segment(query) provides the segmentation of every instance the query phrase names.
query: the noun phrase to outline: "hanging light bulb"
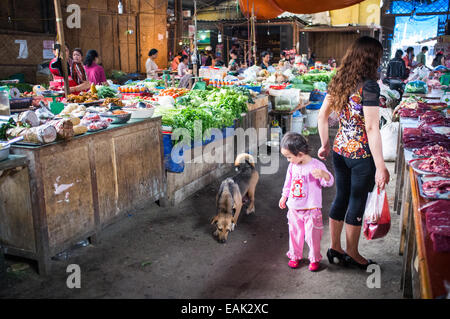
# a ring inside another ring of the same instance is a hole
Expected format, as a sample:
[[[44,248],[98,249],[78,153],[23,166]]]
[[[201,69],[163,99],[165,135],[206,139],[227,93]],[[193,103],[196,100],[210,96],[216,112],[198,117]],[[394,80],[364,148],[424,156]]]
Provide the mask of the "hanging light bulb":
[[[222,36],[219,30],[218,37],[218,43],[222,43]]]

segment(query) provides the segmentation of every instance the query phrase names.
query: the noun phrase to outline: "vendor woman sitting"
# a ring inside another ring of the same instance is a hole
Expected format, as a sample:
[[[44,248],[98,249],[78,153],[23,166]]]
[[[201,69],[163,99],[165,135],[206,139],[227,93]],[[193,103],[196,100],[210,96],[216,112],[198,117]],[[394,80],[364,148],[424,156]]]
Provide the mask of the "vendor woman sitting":
[[[53,76],[53,80],[51,86],[57,89],[64,89],[64,80],[62,68],[62,60],[60,56],[60,44],[55,44],[53,48],[53,53],[55,57],[51,60],[49,65],[49,69]],[[77,94],[82,91],[89,90],[90,86],[88,81],[83,82],[78,85],[69,74],[70,74],[70,66],[67,62],[67,68],[69,84],[69,93]],[[66,49],[66,60],[69,61],[69,53]]]
[[[261,55],[262,62],[261,64],[261,68],[267,70],[270,66],[269,62],[270,60],[270,53],[266,51],[264,51]]]

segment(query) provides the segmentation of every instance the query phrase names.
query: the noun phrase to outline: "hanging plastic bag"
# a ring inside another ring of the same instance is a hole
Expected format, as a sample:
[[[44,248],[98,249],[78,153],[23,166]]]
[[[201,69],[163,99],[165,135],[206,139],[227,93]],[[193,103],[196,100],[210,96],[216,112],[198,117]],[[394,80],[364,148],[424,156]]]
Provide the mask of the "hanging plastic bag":
[[[380,190],[375,184],[375,186],[372,192],[368,194],[368,198],[366,204],[364,218],[363,233],[367,240],[370,240],[384,237],[389,231],[391,222],[389,207],[385,190]]]
[[[392,119],[393,110],[385,108],[380,110],[380,119],[381,127],[380,132],[382,140],[382,145],[383,157],[385,161],[395,161],[397,154],[397,147],[399,127],[400,122],[393,122]]]

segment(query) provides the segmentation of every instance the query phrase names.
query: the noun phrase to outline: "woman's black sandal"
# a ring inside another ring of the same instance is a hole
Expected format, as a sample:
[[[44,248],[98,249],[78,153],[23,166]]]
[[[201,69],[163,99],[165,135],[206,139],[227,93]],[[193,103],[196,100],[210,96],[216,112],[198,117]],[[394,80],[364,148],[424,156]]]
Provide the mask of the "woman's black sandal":
[[[348,256],[348,255],[344,253],[344,254],[337,251],[333,249],[329,248],[327,251],[327,257],[330,264],[338,264],[347,265],[347,260],[346,256]]]
[[[376,262],[370,259],[366,260],[369,262],[366,264],[361,264],[357,262],[351,257],[347,255],[346,258],[347,265],[348,264],[358,267],[358,268],[363,270],[367,270],[367,267],[372,264],[377,264]]]

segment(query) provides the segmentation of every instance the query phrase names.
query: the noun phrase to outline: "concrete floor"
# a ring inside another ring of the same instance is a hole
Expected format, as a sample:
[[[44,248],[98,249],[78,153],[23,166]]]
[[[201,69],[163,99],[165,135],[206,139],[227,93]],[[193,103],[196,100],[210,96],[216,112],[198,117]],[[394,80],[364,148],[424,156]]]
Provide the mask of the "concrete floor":
[[[213,183],[174,208],[162,208],[155,205],[132,213],[103,232],[100,245],[82,247],[72,251],[68,260],[52,261],[53,274],[46,278],[38,276],[34,268],[8,273],[6,283],[0,287],[0,298],[401,298],[400,285],[402,258],[398,255],[399,239],[399,216],[391,210],[392,221],[391,230],[385,238],[368,241],[361,235],[360,250],[365,257],[373,259],[381,265],[381,288],[369,289],[366,284],[369,273],[353,268],[345,268],[329,264],[325,256],[329,243],[328,213],[336,188],[324,189],[323,203],[324,231],[321,252],[324,257],[321,271],[312,274],[307,267],[307,263],[302,262],[300,268],[294,270],[287,267],[288,231],[286,212],[277,207],[288,162],[282,158],[280,170],[274,175],[262,175],[256,191],[256,214],[247,216],[242,213],[238,225],[226,244],[219,244],[211,237],[212,227],[209,222],[214,213],[215,197],[220,181]],[[68,289],[66,285],[67,276],[66,269],[69,264],[78,264],[81,268],[81,289]],[[393,163],[387,163],[393,178],[387,190],[392,208],[396,180],[393,174]],[[309,137],[315,157],[319,140],[317,135]],[[7,265],[18,263],[15,259],[7,258]],[[331,170],[331,160],[326,164]],[[307,244],[303,255],[307,256]]]

